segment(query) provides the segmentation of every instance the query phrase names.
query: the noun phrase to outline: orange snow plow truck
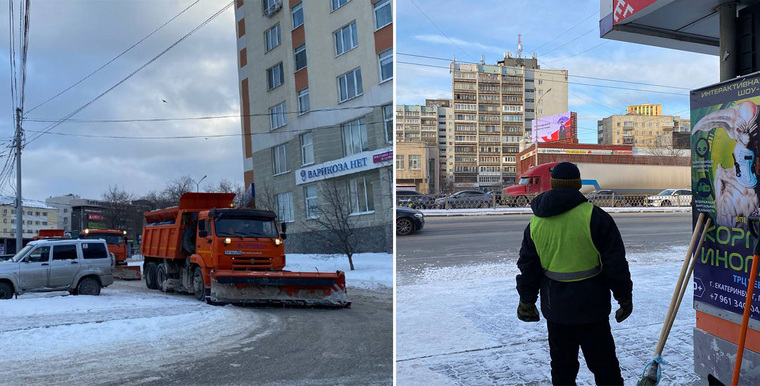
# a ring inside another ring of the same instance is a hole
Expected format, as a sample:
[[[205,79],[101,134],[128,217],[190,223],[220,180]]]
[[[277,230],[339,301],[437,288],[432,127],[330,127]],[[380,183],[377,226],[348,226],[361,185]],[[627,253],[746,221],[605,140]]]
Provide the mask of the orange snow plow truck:
[[[127,244],[126,231],[122,231],[113,229],[84,229],[79,235],[79,239],[102,239],[106,241],[109,252],[114,254],[115,260],[115,266],[113,270],[114,278],[125,280],[141,280],[140,266],[128,266],[129,250]]]
[[[268,211],[252,209],[233,208],[234,193],[184,193],[180,199],[179,206],[144,213],[147,225],[143,227],[141,250],[144,257],[143,272],[148,289],[192,293],[199,300],[211,303],[277,303],[348,307],[344,272],[327,273],[285,271],[285,257],[283,241],[286,237],[285,224],[278,230],[275,213]]]

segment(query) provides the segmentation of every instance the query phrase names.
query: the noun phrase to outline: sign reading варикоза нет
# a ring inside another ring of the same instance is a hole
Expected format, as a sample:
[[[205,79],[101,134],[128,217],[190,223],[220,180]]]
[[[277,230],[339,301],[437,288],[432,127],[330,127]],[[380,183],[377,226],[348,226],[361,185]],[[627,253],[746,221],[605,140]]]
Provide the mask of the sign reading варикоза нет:
[[[703,302],[734,313],[742,314],[746,297],[747,280],[751,266],[755,239],[751,234],[747,218],[758,215],[759,199],[758,173],[760,173],[760,132],[757,126],[760,98],[760,73],[755,73],[691,92],[691,164],[692,168],[693,220],[695,225],[699,213],[703,212],[712,219],[713,225],[708,229],[702,249],[696,253],[697,261],[694,272],[694,302]],[[760,301],[756,290],[751,314],[754,319],[760,320]]]

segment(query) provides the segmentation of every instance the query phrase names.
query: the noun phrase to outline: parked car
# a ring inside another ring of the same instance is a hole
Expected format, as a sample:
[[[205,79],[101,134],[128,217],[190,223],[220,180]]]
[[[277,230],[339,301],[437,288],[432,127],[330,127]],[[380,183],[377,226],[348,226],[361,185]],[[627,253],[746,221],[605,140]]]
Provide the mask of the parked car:
[[[46,239],[31,242],[11,258],[5,261],[0,261],[0,299],[11,299],[13,295],[28,292],[45,292],[66,290],[75,295],[100,295],[101,288],[111,285],[114,280],[112,272],[115,261],[104,240],[66,239]]]
[[[408,235],[414,232],[421,230],[424,226],[424,214],[418,210],[402,207],[396,207],[396,234],[402,236]]]
[[[656,195],[646,197],[646,206],[660,206],[664,207],[673,206],[691,206],[692,198],[692,192],[688,189],[666,189]]]
[[[435,200],[435,207],[442,209],[448,208],[452,209],[459,208],[487,208],[491,206],[493,202],[492,196],[484,192],[471,190],[457,192],[447,197],[439,198]]]
[[[396,193],[397,206],[402,207],[409,207],[415,209],[428,209],[433,207],[435,199],[433,196],[428,195],[415,191],[404,191],[398,190]]]
[[[594,190],[586,195],[587,200],[595,205],[602,207],[618,207],[626,205],[626,197],[620,194],[613,190]]]

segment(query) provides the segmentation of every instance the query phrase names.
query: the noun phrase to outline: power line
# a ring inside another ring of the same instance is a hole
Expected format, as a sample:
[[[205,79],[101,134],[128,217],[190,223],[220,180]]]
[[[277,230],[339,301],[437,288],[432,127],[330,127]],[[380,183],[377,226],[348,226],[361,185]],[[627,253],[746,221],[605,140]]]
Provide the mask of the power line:
[[[64,117],[41,132],[29,140],[26,144],[27,145],[33,142],[49,132],[59,125],[84,109],[114,89],[128,80],[140,71],[155,61],[180,43],[209,23],[234,4],[234,0],[226,5],[221,9],[198,26],[147,62],[105,91],[93,99]]]
[[[122,123],[145,122],[189,121],[198,120],[203,120],[224,119],[246,117],[270,116],[270,113],[254,113],[246,115],[242,114],[192,117],[166,118],[121,119],[68,119],[65,123]],[[388,105],[388,103],[379,105],[368,105],[345,107],[326,108],[320,109],[309,110],[308,113],[327,112],[331,111],[352,110],[382,107]],[[28,118],[24,121],[31,122],[57,122],[58,119]],[[304,114],[304,112],[294,111],[288,111],[283,114]]]
[[[555,48],[540,55],[546,55],[573,42],[586,35],[597,30],[598,28],[596,25],[595,27],[573,39],[567,42],[566,43]]]
[[[78,85],[92,76],[131,50],[156,33],[198,3],[201,0],[197,0],[191,4],[176,15],[144,37],[116,56],[86,76],[60,92],[29,110],[27,113],[29,113],[44,105]]]
[[[442,34],[456,47],[471,59],[474,61],[476,60],[471,56],[458,45],[444,32],[432,21],[422,9],[418,6],[414,0],[410,0],[414,6],[418,9],[429,22]]]
[[[610,42],[606,41],[602,43],[583,51],[573,55],[559,59],[547,62],[548,63],[553,63],[566,60],[572,58],[590,51],[607,44]]]
[[[595,11],[588,16],[563,33],[559,35],[535,49],[536,52],[548,44],[563,36],[564,36],[569,32],[574,29],[594,15],[598,14],[598,11]]]

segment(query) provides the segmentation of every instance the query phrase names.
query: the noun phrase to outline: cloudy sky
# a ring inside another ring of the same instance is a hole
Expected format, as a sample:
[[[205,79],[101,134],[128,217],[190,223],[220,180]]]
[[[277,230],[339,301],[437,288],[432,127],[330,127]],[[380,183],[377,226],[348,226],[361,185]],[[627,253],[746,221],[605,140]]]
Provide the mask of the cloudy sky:
[[[620,42],[599,38],[599,0],[568,1],[564,0],[524,1],[511,0],[480,2],[451,0],[398,0],[396,4],[397,20],[397,49],[396,102],[402,104],[424,104],[425,98],[451,98],[451,76],[447,68],[452,58],[466,62],[479,62],[483,54],[486,64],[495,64],[507,50],[516,55],[518,34],[522,34],[523,56],[530,57],[535,51],[542,69],[566,69],[570,74],[568,100],[570,110],[578,113],[578,133],[581,142],[596,143],[596,120],[615,114],[625,114],[627,105],[648,103],[662,104],[663,114],[688,117],[688,90],[719,82],[719,63],[717,57]],[[447,60],[423,58],[419,55]],[[634,82],[650,84],[646,85],[623,82]]]
[[[27,144],[22,153],[22,191],[25,198],[43,200],[47,197],[72,193],[87,198],[99,198],[111,186],[117,186],[137,195],[164,188],[167,182],[186,175],[197,181],[207,175],[201,186],[217,184],[222,178],[243,184],[242,149],[240,135],[234,14],[232,6],[203,25],[210,18],[229,4],[228,0],[54,1],[35,0],[31,2],[24,127]],[[9,7],[0,7],[0,20],[5,20],[6,27],[1,29],[0,73],[6,86],[0,96],[5,118],[0,120],[0,143],[5,147],[9,145],[14,132],[13,103],[11,99],[8,26]],[[174,20],[86,80],[82,80],[176,16]],[[13,0],[15,33],[18,40],[19,0]],[[51,129],[54,122],[89,104],[65,122]],[[14,194],[13,183],[0,185],[0,194]],[[78,81],[82,82],[56,98],[49,100]],[[180,38],[202,25],[200,29],[179,43]],[[232,118],[187,119],[219,116]],[[0,150],[4,164],[7,149]],[[147,139],[143,137],[167,137],[171,139]],[[166,49],[170,50],[148,64]],[[126,119],[131,122],[107,122]],[[41,132],[49,129],[50,133],[40,136]],[[123,80],[143,66],[129,79]]]

